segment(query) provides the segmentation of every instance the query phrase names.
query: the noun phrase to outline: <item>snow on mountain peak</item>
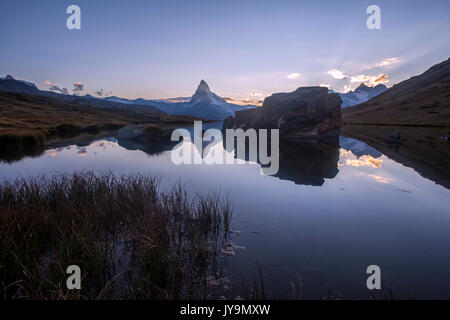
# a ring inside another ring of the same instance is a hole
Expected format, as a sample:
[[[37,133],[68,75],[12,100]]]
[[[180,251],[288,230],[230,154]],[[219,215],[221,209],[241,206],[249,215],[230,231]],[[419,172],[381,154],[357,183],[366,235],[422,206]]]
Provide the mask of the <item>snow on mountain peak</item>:
[[[342,100],[341,108],[344,108],[356,105],[365,102],[387,90],[387,86],[380,84],[374,87],[370,87],[363,83],[361,83],[355,90],[347,93],[338,93]]]
[[[191,103],[199,102],[200,101],[204,102],[217,103],[227,103],[225,100],[212,92],[211,91],[206,81],[202,80],[201,81],[195,93],[192,97],[191,99]]]
[[[199,91],[206,91],[210,92],[210,89],[207,83],[205,82],[207,81],[202,80],[201,81],[197,89],[197,93]]]
[[[369,87],[363,83],[362,83],[354,90],[356,91],[367,90]]]

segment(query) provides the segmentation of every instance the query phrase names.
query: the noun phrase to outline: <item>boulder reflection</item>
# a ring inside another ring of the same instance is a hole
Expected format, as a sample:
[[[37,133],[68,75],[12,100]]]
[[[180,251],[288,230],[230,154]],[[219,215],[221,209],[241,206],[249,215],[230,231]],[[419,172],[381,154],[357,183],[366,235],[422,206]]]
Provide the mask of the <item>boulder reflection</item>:
[[[339,137],[322,140],[310,140],[298,139],[280,140],[280,148],[279,171],[274,176],[284,180],[289,180],[296,184],[318,186],[324,185],[325,179],[331,179],[335,177],[339,171],[338,169],[339,155]],[[119,145],[129,150],[140,150],[150,155],[157,155],[167,151],[171,151],[179,142],[152,143],[146,144],[124,139],[118,139]],[[221,143],[224,151],[234,153],[236,158],[236,150],[226,150],[226,141],[203,142],[202,146],[203,150],[196,150],[205,157],[205,149],[212,144]],[[249,161],[249,149],[247,146],[245,156],[241,160]],[[270,151],[271,147],[269,144],[268,148]]]
[[[339,141],[337,137],[332,140],[328,139],[326,140],[306,141],[292,140],[280,141],[280,165],[279,172],[276,176],[284,180],[290,180],[297,184],[317,186],[322,186],[326,179],[331,179],[335,177],[339,171],[338,169],[339,153]]]
[[[331,179],[335,177],[339,171],[338,169],[339,153],[339,137],[329,137],[326,139],[280,139],[279,144],[279,171],[274,176],[284,180],[292,181],[296,184],[318,186],[322,186],[326,179]],[[249,149],[247,146],[245,156],[242,160],[249,161]],[[270,142],[267,150],[271,150]],[[233,150],[226,150],[229,152],[233,152]],[[224,142],[224,149],[227,143]],[[236,158],[236,148],[234,152]]]

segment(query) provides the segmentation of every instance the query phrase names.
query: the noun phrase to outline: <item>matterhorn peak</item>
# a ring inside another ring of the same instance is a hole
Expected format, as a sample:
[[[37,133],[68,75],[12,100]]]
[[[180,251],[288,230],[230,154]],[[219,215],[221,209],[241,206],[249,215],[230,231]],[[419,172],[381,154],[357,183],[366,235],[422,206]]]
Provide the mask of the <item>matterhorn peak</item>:
[[[199,91],[210,91],[210,89],[208,85],[205,80],[201,80],[199,85],[197,89],[197,93]]]
[[[191,102],[198,102],[200,101],[214,103],[226,103],[226,101],[222,98],[211,92],[209,87],[205,80],[201,80],[199,85],[195,93],[191,98]]]

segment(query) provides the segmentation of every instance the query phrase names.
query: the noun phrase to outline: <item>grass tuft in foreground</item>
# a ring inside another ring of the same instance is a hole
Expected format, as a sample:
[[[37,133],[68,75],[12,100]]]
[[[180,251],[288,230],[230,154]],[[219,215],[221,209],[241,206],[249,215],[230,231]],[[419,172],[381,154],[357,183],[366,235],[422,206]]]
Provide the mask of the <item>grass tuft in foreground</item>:
[[[199,197],[191,202],[180,186],[169,192],[159,192],[158,179],[139,175],[117,176],[110,174],[97,175],[88,171],[69,175],[60,175],[1,183],[0,189],[0,299],[207,299],[219,295],[221,288],[209,286],[212,279],[220,276],[220,250],[226,240],[231,217],[231,209],[228,201],[216,196]],[[82,269],[82,290],[68,290],[66,285],[68,265],[77,265]]]

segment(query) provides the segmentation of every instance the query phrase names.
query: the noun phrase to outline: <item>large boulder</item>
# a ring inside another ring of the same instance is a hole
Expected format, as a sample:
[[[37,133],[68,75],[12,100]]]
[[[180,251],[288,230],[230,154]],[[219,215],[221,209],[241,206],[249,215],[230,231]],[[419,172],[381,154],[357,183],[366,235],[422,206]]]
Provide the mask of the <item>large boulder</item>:
[[[224,129],[230,128],[234,129],[238,128],[247,129],[251,128],[258,129],[280,129],[280,137],[291,138],[318,138],[326,136],[335,136],[339,135],[339,129],[341,121],[341,105],[342,101],[338,94],[330,93],[327,88],[319,87],[302,87],[291,93],[277,93],[265,99],[263,106],[260,108],[236,112],[235,118],[230,117],[225,120],[223,125]]]

